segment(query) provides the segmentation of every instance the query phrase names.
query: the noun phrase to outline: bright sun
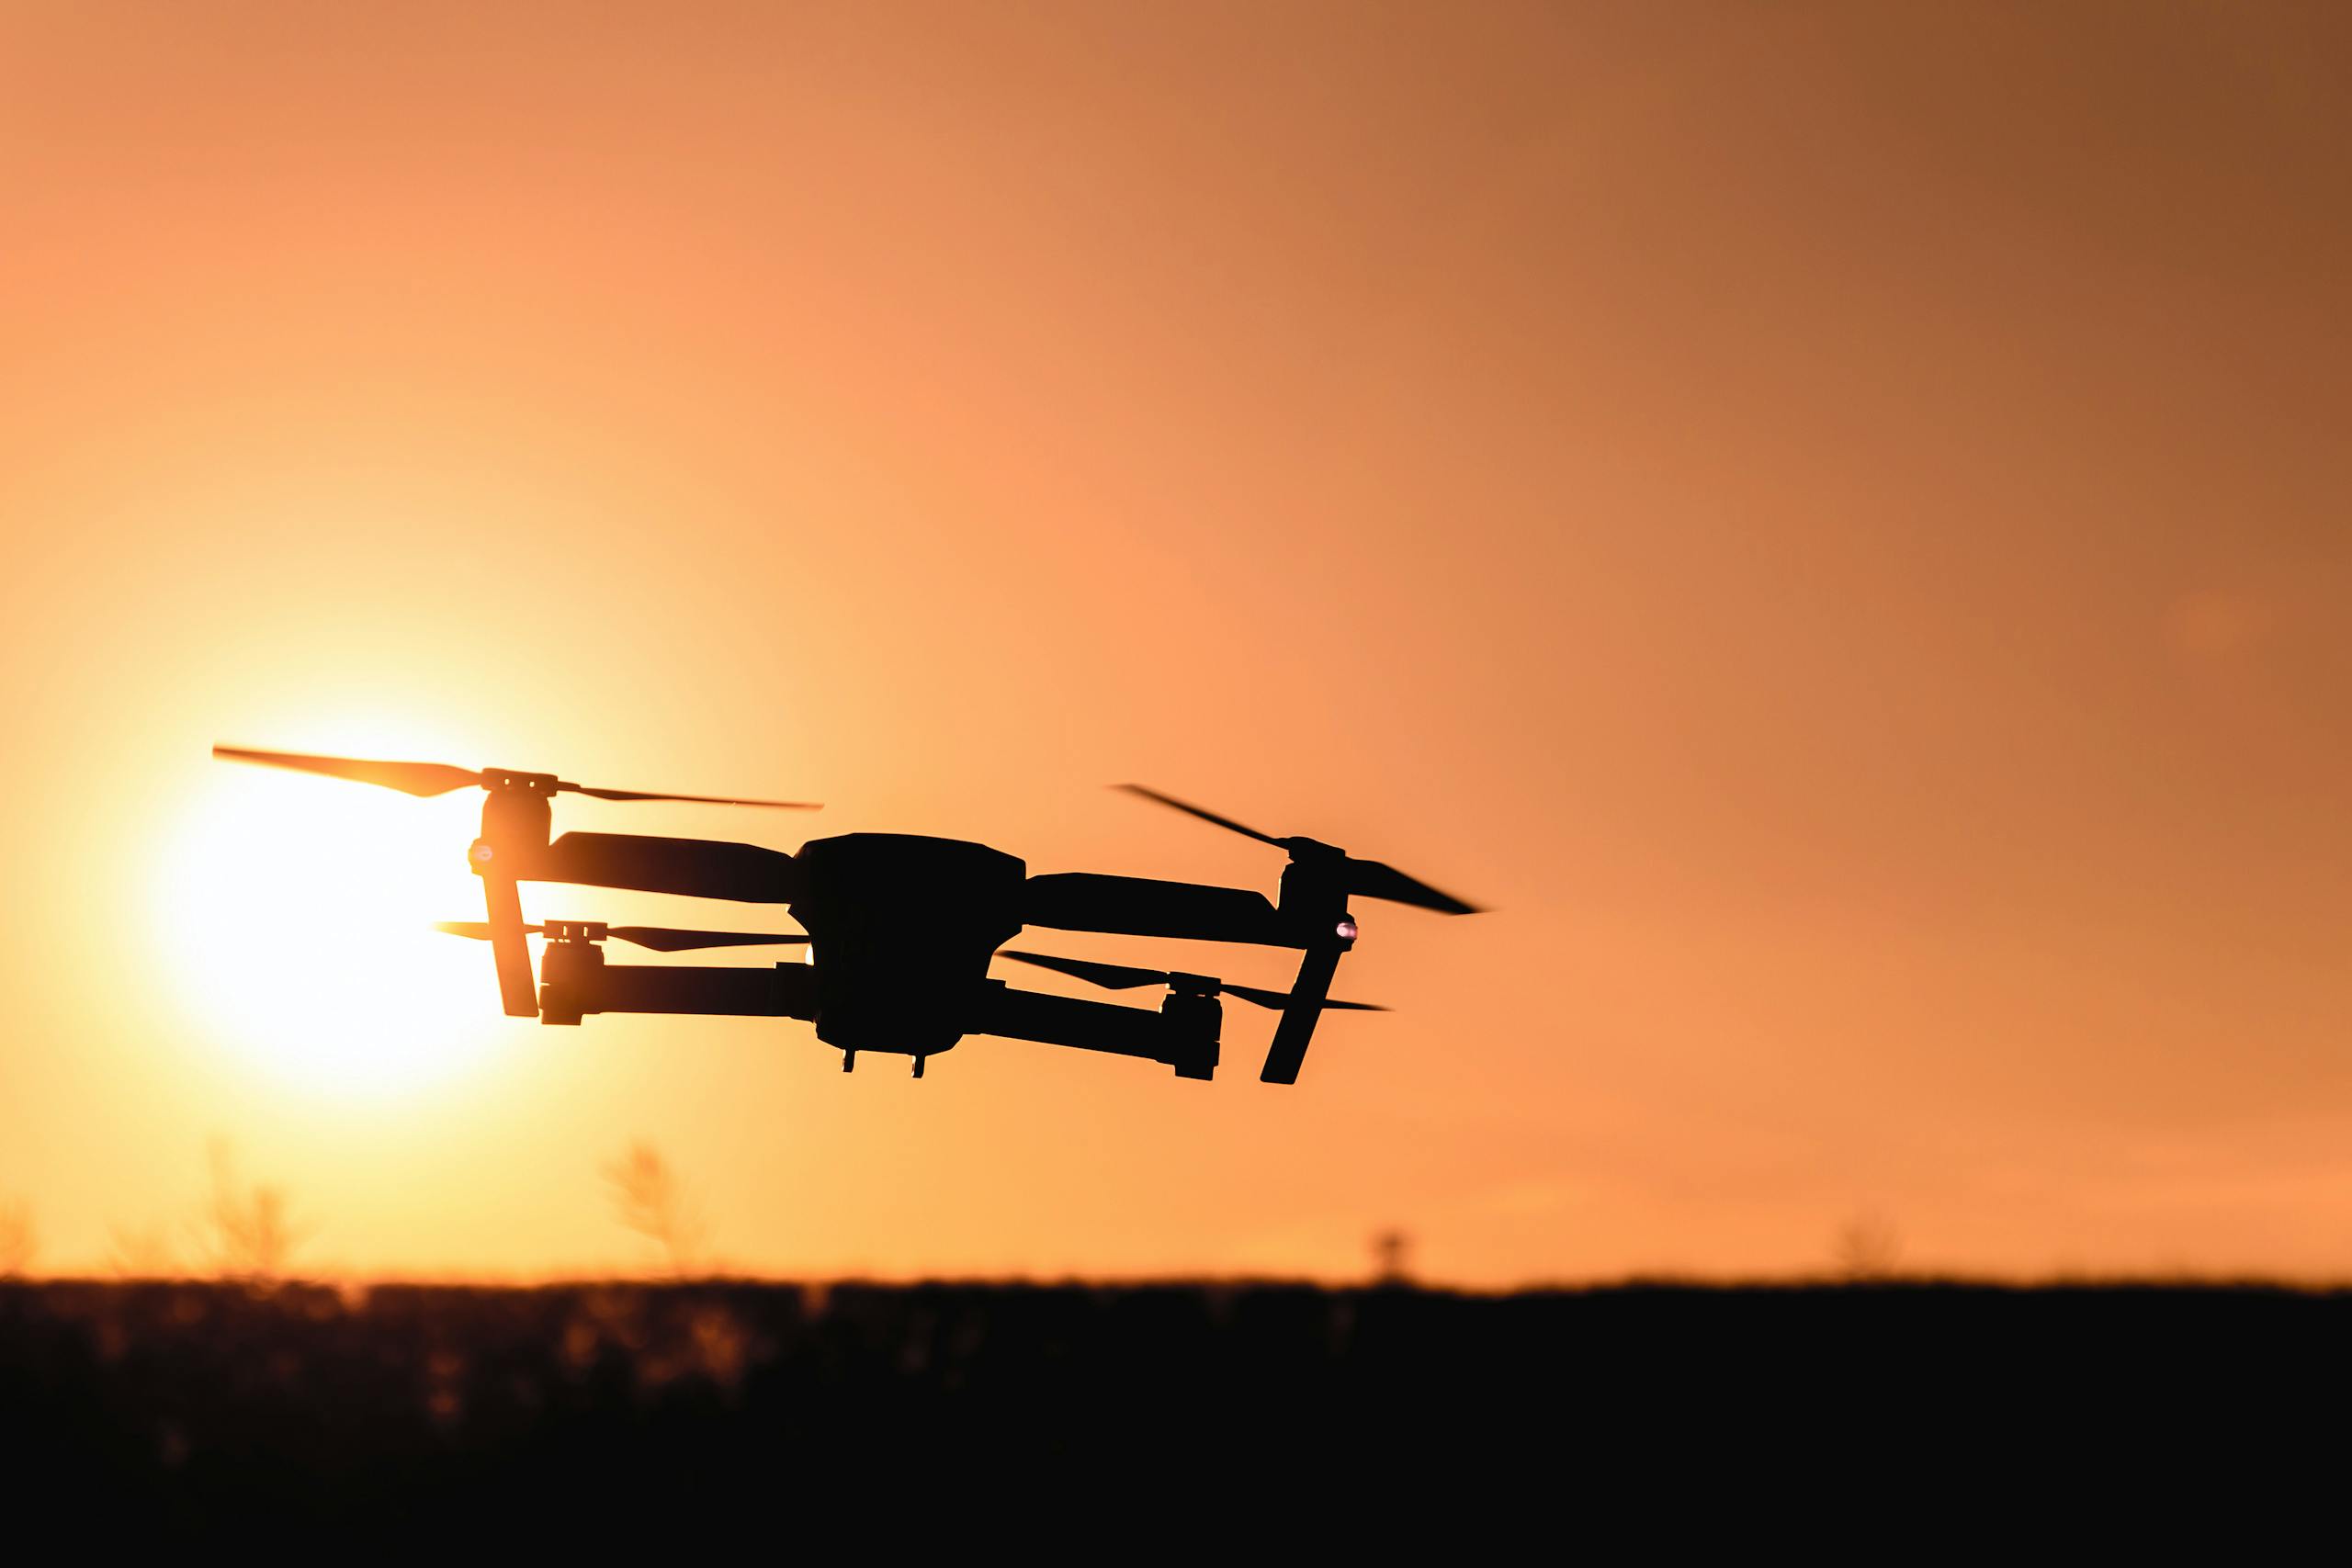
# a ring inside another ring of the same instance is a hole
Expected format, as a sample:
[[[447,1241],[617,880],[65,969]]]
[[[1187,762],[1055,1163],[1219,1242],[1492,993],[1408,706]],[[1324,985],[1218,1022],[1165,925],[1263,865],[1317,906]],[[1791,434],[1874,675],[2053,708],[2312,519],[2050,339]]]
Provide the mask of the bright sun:
[[[481,895],[464,856],[477,830],[480,796],[473,791],[426,800],[353,783],[220,763],[168,852],[160,900],[165,949],[209,1034],[278,1079],[334,1097],[382,1101],[442,1083],[485,1059],[502,1015],[488,949],[434,931],[435,919],[481,918]],[[405,756],[408,750],[378,749],[354,754]]]

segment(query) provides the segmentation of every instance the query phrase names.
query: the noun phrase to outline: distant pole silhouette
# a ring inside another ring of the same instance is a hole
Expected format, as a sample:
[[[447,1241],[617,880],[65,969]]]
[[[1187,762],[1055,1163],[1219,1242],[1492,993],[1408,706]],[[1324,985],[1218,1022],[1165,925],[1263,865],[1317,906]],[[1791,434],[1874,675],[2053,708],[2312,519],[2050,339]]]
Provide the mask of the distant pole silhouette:
[[[1375,1284],[1391,1287],[1406,1285],[1410,1282],[1409,1261],[1411,1239],[1408,1234],[1399,1229],[1391,1228],[1378,1233],[1373,1239]]]

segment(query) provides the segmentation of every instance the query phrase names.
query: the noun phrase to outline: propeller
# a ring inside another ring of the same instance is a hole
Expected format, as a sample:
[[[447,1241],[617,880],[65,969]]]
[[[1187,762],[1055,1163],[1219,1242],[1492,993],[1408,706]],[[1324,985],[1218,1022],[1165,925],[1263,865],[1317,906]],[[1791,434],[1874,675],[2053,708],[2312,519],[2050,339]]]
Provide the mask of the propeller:
[[[1343,891],[1453,914],[1482,913],[1481,908],[1407,874],[1382,862],[1356,858],[1335,847],[1301,836],[1275,837],[1216,813],[1140,784],[1129,784],[1117,786],[1129,793],[1185,813],[1226,829],[1285,851],[1295,862],[1335,862],[1340,874],[1340,885]]]
[[[605,926],[597,922],[555,922],[578,929],[591,942],[611,937],[663,953],[723,947],[805,943],[811,940],[807,934],[760,933],[707,931],[642,926]],[[436,921],[436,930],[454,935],[485,941],[492,939],[492,930],[488,922]],[[548,928],[540,923],[523,926],[524,932],[544,934]]]
[[[215,744],[211,754],[218,759],[313,773],[390,788],[421,797],[437,796],[465,787],[500,788],[518,785],[537,794],[572,793],[612,801],[660,801],[807,809],[820,808],[813,803],[639,792],[582,786],[548,774],[533,774],[501,769],[472,771],[444,763],[367,760],[263,750]]]
[[[1115,989],[1175,985],[1181,976],[1172,972],[1007,950],[997,955],[1054,970],[1103,987]],[[1288,993],[1258,987],[1235,985],[1204,976],[1190,976],[1205,979],[1216,990],[1277,1011],[1287,1007],[1291,999]],[[1381,1005],[1328,999],[1320,1004],[1326,1010],[1390,1010]]]

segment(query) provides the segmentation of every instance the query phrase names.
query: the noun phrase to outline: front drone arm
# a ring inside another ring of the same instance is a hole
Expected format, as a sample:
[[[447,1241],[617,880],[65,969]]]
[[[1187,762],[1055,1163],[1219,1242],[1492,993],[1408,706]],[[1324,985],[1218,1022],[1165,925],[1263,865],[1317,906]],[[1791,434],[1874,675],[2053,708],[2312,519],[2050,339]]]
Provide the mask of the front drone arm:
[[[537,848],[526,846],[515,852],[512,875],[517,880],[571,884],[760,903],[788,903],[797,892],[794,856],[778,851],[732,841],[571,831]]]
[[[536,795],[492,794],[484,806],[484,830],[469,855],[474,871],[481,879],[503,1010],[508,1016],[527,1018],[537,1012],[518,889],[520,881],[553,882],[765,903],[787,903],[796,890],[795,863],[790,854],[729,841],[597,833],[570,833],[548,842],[547,801]],[[635,1007],[623,1004],[609,1010],[717,1011],[759,1010],[729,1006]],[[557,1021],[579,1021],[575,1013]]]
[[[1054,929],[1285,946],[1302,946],[1296,922],[1285,920],[1263,895],[1223,886],[1088,873],[1035,874],[1025,881],[1022,924]]]
[[[518,885],[525,881],[565,883],[756,902],[787,903],[795,892],[795,864],[788,853],[728,841],[595,833],[570,833],[549,842],[550,813],[547,789],[507,786],[503,777],[484,799],[481,833],[469,852],[471,868],[483,883],[487,920],[504,1013],[511,1017],[529,1018],[541,1010],[534,994]],[[578,1022],[577,1011],[553,1021]],[[739,1010],[723,1007],[684,1010]]]

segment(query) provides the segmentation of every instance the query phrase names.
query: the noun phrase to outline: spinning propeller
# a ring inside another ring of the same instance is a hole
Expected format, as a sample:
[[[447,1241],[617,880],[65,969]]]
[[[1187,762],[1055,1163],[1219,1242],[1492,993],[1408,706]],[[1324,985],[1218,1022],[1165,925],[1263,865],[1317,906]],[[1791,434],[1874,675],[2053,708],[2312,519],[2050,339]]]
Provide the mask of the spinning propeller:
[[[598,921],[554,922],[522,926],[525,933],[552,934],[560,939],[601,942],[609,936],[662,953],[725,947],[801,944],[812,940],[805,934],[707,931],[645,926],[609,926]],[[481,941],[492,940],[493,932],[490,922],[436,921],[436,929],[447,933]]]
[[[367,760],[270,751],[215,745],[211,752],[215,758],[318,773],[387,787],[422,797],[437,796],[467,786],[496,790],[519,788],[535,795],[574,793],[604,800],[678,802],[803,809],[820,808],[813,803],[639,792],[584,786],[549,775],[500,769],[469,770],[444,763]]]
[[[1180,987],[1185,981],[1204,982],[1210,996],[1221,992],[1277,1011],[1285,1009],[1293,999],[1288,993],[1227,983],[1212,977],[1015,951],[1004,950],[999,956],[1054,970],[1106,988],[1121,989],[1152,986]],[[1327,999],[1318,1004],[1326,1010],[1389,1010],[1381,1005]]]
[[[1342,891],[1456,915],[1481,912],[1480,908],[1438,889],[1378,861],[1359,859],[1334,846],[1303,836],[1277,837],[1140,784],[1129,784],[1118,786],[1127,792],[1286,852],[1294,863],[1334,874],[1335,885]]]
[[[357,759],[214,745],[215,759],[319,773],[431,798],[471,786],[484,790],[481,835],[468,853],[481,880],[489,922],[465,933],[492,942],[503,1009],[510,1017],[537,1014],[517,887],[518,880],[583,881],[650,891],[777,901],[791,857],[749,845],[577,833],[549,843],[550,797],[566,792],[612,801],[672,802],[814,809],[810,803],[628,791],[582,785],[553,775],[495,768],[473,771],[444,763]],[[725,941],[689,945],[736,945]]]

